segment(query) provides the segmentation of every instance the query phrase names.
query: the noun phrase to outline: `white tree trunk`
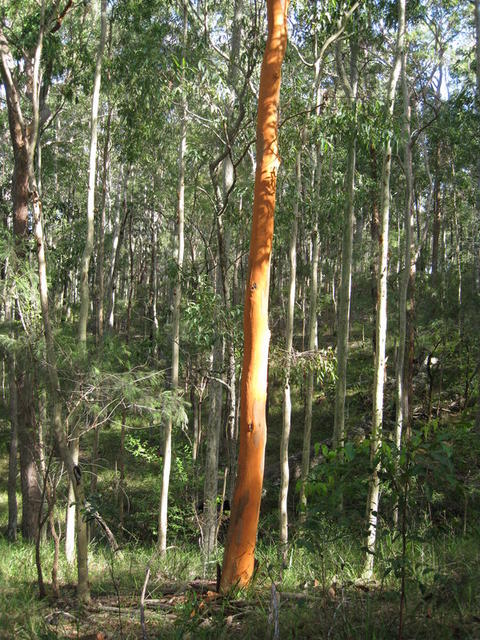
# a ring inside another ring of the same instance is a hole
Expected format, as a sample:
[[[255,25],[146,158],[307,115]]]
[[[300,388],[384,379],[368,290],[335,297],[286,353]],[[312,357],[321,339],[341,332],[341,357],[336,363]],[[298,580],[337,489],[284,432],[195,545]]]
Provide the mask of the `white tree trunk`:
[[[291,361],[293,345],[296,275],[296,249],[298,222],[299,202],[301,191],[301,163],[302,147],[297,151],[296,164],[296,196],[294,204],[293,218],[290,238],[289,253],[290,272],[289,274],[287,316],[285,334],[286,365],[283,400],[283,416],[280,451],[280,481],[279,504],[279,525],[280,553],[285,564],[288,548],[288,493],[290,476],[288,455],[291,424],[291,406],[290,377]]]
[[[356,151],[356,131],[353,130],[349,142],[347,157],[347,169],[345,177],[345,184],[346,198],[344,212],[341,275],[339,291],[339,304],[337,342],[337,374],[333,442],[334,447],[343,447],[345,438],[345,405],[347,374],[348,346],[350,315],[352,269],[353,235],[355,216],[354,208],[355,186]],[[337,46],[337,64],[344,81],[345,92],[350,108],[356,112],[357,84],[357,42],[351,41],[351,68],[350,81],[347,81],[341,60],[340,45]],[[356,117],[354,127],[356,127]]]
[[[370,457],[372,466],[367,503],[367,510],[368,530],[366,544],[366,554],[363,575],[364,579],[371,579],[373,572],[375,547],[376,543],[380,485],[378,456],[382,440],[383,406],[385,370],[386,363],[385,356],[387,321],[387,287],[389,216],[390,210],[390,183],[392,144],[391,136],[388,136],[385,146],[382,171],[379,250],[379,264],[377,280],[376,343],[374,377],[373,410]],[[398,4],[399,12],[399,18],[395,58],[389,82],[387,94],[386,115],[389,122],[393,115],[396,88],[400,71],[405,32],[405,0],[399,0]]]
[[[300,505],[303,512],[306,510],[307,501],[306,494],[306,486],[310,465],[311,434],[314,378],[314,373],[313,368],[310,368],[307,375],[306,394],[306,401],[303,442],[300,485]],[[315,220],[312,242],[313,243],[312,250],[310,292],[309,325],[309,340],[308,347],[310,352],[314,352],[317,347],[317,304],[318,282],[319,244],[318,222]]]
[[[94,222],[95,188],[98,132],[97,126],[101,80],[101,70],[106,37],[107,23],[107,0],[101,0],[100,29],[100,39],[97,53],[92,100],[91,117],[89,168],[87,207],[87,235],[81,263],[80,290],[81,301],[80,306],[78,335],[80,346],[85,349],[89,306],[89,286],[88,277],[90,261],[94,244]]]
[[[185,178],[185,162],[187,131],[187,106],[185,94],[183,92],[182,97],[180,120],[181,124],[181,131],[178,158],[178,169],[179,173],[178,186],[177,217],[177,272],[173,298],[172,331],[172,359],[171,390],[174,395],[178,389],[179,367],[180,312],[182,274],[184,254]],[[168,497],[172,450],[172,419],[169,418],[165,430],[162,484],[159,513],[159,530],[158,547],[161,554],[166,553],[167,539]],[[183,28],[183,44],[185,52],[187,36],[187,12],[186,5],[184,5]],[[182,91],[184,92],[184,83],[185,79],[183,70],[182,81]]]
[[[204,546],[204,552],[207,558],[213,553],[216,545],[217,517],[218,473],[220,437],[222,422],[222,386],[220,379],[224,359],[223,338],[220,334],[215,341],[213,348],[212,369],[212,376],[218,379],[210,381],[211,388],[209,392],[209,412],[206,431],[205,466],[204,493],[203,540]],[[218,295],[222,280],[220,267],[217,265],[216,270],[215,285]]]
[[[75,493],[74,483],[70,480],[69,484],[67,508],[66,511],[65,538],[65,551],[66,559],[69,564],[73,564],[75,557],[75,528],[76,516]],[[71,442],[70,449],[74,465],[78,465],[79,455],[79,438],[74,438]]]

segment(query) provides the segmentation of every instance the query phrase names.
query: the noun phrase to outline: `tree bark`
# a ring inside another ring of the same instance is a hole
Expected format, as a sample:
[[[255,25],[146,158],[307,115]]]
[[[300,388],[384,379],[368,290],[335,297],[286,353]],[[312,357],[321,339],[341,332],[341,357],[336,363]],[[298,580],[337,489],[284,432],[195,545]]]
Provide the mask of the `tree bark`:
[[[184,252],[185,187],[185,162],[187,131],[187,105],[185,93],[185,67],[183,66],[181,83],[182,87],[182,93],[180,119],[181,126],[178,156],[178,167],[179,175],[178,180],[177,223],[176,237],[177,247],[177,271],[173,297],[172,332],[172,359],[171,388],[172,394],[176,394],[178,389],[179,366],[180,314],[182,275]],[[164,442],[164,453],[162,479],[162,484],[159,513],[159,530],[158,547],[161,554],[165,554],[167,542],[168,496],[171,465],[172,431],[172,420],[170,416],[165,429]],[[184,56],[186,51],[188,26],[187,7],[185,3],[183,19],[183,38],[182,43]]]
[[[18,438],[18,412],[15,357],[11,356],[8,361],[10,400],[10,423],[11,421],[10,436],[9,465],[8,476],[8,517],[7,538],[12,542],[17,539],[18,512],[16,491],[17,479]]]
[[[217,380],[210,380],[211,388],[209,394],[210,405],[206,433],[205,466],[203,535],[204,551],[207,559],[214,550],[216,545],[217,517],[218,472],[220,437],[222,424],[222,383]],[[218,335],[213,346],[212,373],[215,378],[220,378],[224,358],[223,339],[222,335]],[[219,265],[217,263],[216,272],[216,285],[217,293],[221,286],[222,278]]]
[[[375,326],[377,311],[377,291],[378,267],[379,225],[380,227],[378,200],[378,182],[377,155],[375,147],[372,143],[370,146],[370,167],[372,186],[370,192],[371,208],[371,218],[370,229],[372,253],[370,266],[371,282],[372,318],[373,323],[372,338],[372,349],[374,355],[376,350],[376,330]]]
[[[154,207],[152,207],[151,220],[151,231],[152,235],[151,252],[151,264],[149,288],[150,325],[150,338],[152,346],[152,352],[158,355],[157,340],[159,325],[157,312],[158,298],[158,290],[157,271],[158,263],[157,254],[158,232],[158,227],[157,214]]]
[[[307,504],[306,487],[310,466],[311,440],[312,419],[314,380],[314,371],[312,367],[308,369],[306,382],[305,413],[301,470],[299,503],[302,511],[301,516],[304,520]],[[310,352],[316,351],[318,345],[317,338],[317,306],[318,284],[319,240],[318,225],[318,221],[315,220],[312,235],[312,252],[310,282],[309,327],[309,335],[308,348]]]
[[[104,324],[104,307],[105,285],[105,266],[104,262],[105,248],[105,233],[106,215],[107,193],[109,178],[109,150],[110,138],[111,118],[112,112],[109,105],[106,127],[103,155],[102,188],[101,211],[99,224],[98,243],[96,266],[96,287],[97,291],[96,326],[96,336],[97,346],[103,340]]]
[[[405,420],[408,415],[408,395],[405,385],[405,362],[407,327],[407,300],[408,284],[410,276],[413,247],[413,174],[410,118],[410,98],[407,79],[407,54],[405,48],[402,53],[401,70],[401,78],[403,102],[404,167],[405,171],[405,207],[404,216],[405,238],[404,268],[400,277],[399,300],[399,330],[398,353],[396,361],[396,408],[395,435],[396,455],[400,455],[403,428]],[[394,524],[398,522],[398,504],[394,510]]]
[[[69,564],[73,564],[75,559],[75,538],[76,516],[75,491],[74,484],[70,479],[68,493],[68,499],[66,511],[65,534],[65,553],[66,559]],[[70,447],[73,463],[78,466],[79,456],[79,438],[75,437],[71,442]]]
[[[90,261],[94,245],[95,188],[96,176],[97,146],[98,134],[97,127],[101,80],[101,71],[106,38],[107,24],[107,0],[101,0],[100,31],[100,39],[97,52],[92,100],[90,127],[90,145],[88,191],[87,204],[87,235],[81,263],[80,276],[80,304],[78,336],[81,349],[86,349],[86,339],[89,308],[89,285],[88,278]]]
[[[129,212],[127,196],[128,194],[128,183],[130,172],[130,166],[124,170],[122,193],[122,217],[120,214],[120,207],[115,205],[115,218],[112,242],[112,248],[110,270],[107,291],[108,312],[107,315],[108,328],[113,331],[115,314],[116,288],[116,283],[120,254],[121,249],[125,232],[125,227],[128,220]]]
[[[382,172],[379,251],[379,263],[377,285],[376,342],[375,360],[372,427],[370,443],[370,456],[372,471],[369,481],[369,487],[367,503],[367,512],[368,530],[366,544],[366,554],[363,575],[366,579],[370,579],[373,573],[374,558],[377,529],[380,484],[379,475],[380,466],[378,459],[382,438],[384,384],[386,363],[385,357],[387,318],[387,284],[388,262],[388,244],[390,201],[390,183],[392,144],[392,139],[390,134],[385,144]],[[402,55],[405,37],[405,0],[398,0],[398,26],[395,58],[388,86],[386,107],[385,114],[389,122],[393,116],[396,88],[400,71]]]
[[[285,565],[288,553],[288,493],[290,476],[288,455],[291,424],[291,404],[290,381],[291,361],[293,349],[294,321],[296,278],[296,249],[298,224],[299,202],[301,195],[301,166],[302,144],[296,156],[296,196],[294,204],[293,218],[290,238],[289,253],[290,272],[289,273],[287,315],[285,333],[285,342],[286,360],[283,402],[283,417],[280,450],[280,480],[279,503],[279,537],[280,547],[279,552]]]
[[[278,108],[282,63],[287,45],[287,16],[288,0],[267,0],[268,34],[261,70],[258,106],[257,129],[257,150],[252,229],[250,243],[249,272],[246,289],[244,313],[244,353],[241,392],[240,440],[238,463],[231,517],[224,556],[220,588],[224,592],[236,585],[242,586],[248,584],[252,576],[254,567],[254,555],[262,489],[266,435],[265,413],[269,341],[268,316],[269,273],[273,238],[276,180],[279,161],[277,140]]]
[[[82,477],[79,468],[74,465],[68,446],[63,424],[60,388],[52,328],[50,323],[45,245],[43,227],[41,201],[34,173],[34,160],[39,131],[41,90],[40,83],[40,69],[45,29],[45,2],[42,0],[40,11],[40,25],[33,57],[32,73],[29,79],[31,108],[31,121],[26,125],[23,115],[16,83],[11,76],[10,63],[11,56],[7,42],[0,28],[0,49],[1,63],[0,70],[6,91],[9,119],[11,125],[12,143],[15,158],[16,143],[13,136],[20,132],[22,136],[22,145],[27,154],[28,189],[33,211],[34,235],[36,242],[41,313],[45,338],[47,382],[52,411],[52,422],[57,449],[68,471],[70,478],[76,481],[76,502],[83,506],[85,502]],[[86,523],[80,515],[78,521],[78,597],[83,602],[89,602]]]
[[[24,370],[18,374],[17,379],[18,434],[20,459],[20,470],[22,497],[22,536],[24,540],[35,541],[38,532],[39,512],[41,505],[41,486],[38,466],[38,442],[36,438],[36,419],[33,398],[32,382],[30,373]]]
[[[349,105],[354,114],[354,122],[347,153],[347,169],[345,177],[345,201],[343,231],[341,277],[339,291],[339,306],[337,340],[337,373],[333,441],[333,446],[343,448],[345,437],[345,403],[347,380],[348,343],[349,335],[353,244],[353,233],[355,217],[354,205],[355,187],[356,145],[356,124],[357,74],[357,42],[351,41],[350,80],[347,81],[341,58],[340,46],[337,44],[337,62]]]
[[[12,145],[14,164],[12,184],[13,224],[17,256],[21,259],[25,257],[26,249],[25,241],[28,235],[29,169],[29,165],[33,160],[29,145],[29,136],[33,137],[32,129],[34,121],[27,123],[23,116],[17,84],[12,76],[11,69],[12,57],[7,39],[0,27],[0,51],[1,61],[0,70],[6,97],[10,135]],[[28,372],[17,362],[16,380],[10,381],[20,385],[11,396],[11,401],[16,400],[17,415],[14,421],[18,430],[18,440],[20,455],[20,468],[22,495],[22,533],[25,539],[35,540],[38,523],[38,509],[40,502],[40,492],[35,465],[34,411],[31,406],[31,393],[29,396]],[[41,54],[43,30],[35,51],[35,61]],[[14,506],[12,501],[12,511]]]

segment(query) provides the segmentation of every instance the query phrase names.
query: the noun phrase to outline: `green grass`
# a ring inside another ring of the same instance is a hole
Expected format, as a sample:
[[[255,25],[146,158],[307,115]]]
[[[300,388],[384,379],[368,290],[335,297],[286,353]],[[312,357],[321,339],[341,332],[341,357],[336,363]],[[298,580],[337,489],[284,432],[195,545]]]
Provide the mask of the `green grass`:
[[[291,545],[288,567],[283,569],[277,557],[277,507],[282,388],[279,381],[271,381],[269,427],[266,457],[266,494],[263,498],[257,552],[259,568],[250,590],[230,600],[204,602],[193,590],[171,599],[170,610],[146,610],[149,638],[181,639],[214,638],[272,638],[271,591],[273,583],[280,593],[279,623],[281,640],[299,638],[387,640],[398,637],[400,596],[401,540],[391,528],[392,495],[384,488],[376,563],[376,583],[367,586],[358,583],[363,563],[363,516],[365,487],[361,483],[359,463],[356,459],[354,505],[359,517],[339,519],[338,512],[319,516],[312,527],[301,528],[294,522],[295,482],[292,478],[289,506],[291,510]],[[142,638],[137,605],[148,564],[151,568],[148,597],[160,599],[169,584],[180,586],[196,578],[213,580],[223,552],[221,546],[207,564],[197,545],[198,534],[192,506],[203,478],[191,468],[174,468],[171,483],[169,549],[165,559],[157,557],[154,546],[160,485],[160,460],[126,455],[126,533],[118,531],[115,465],[119,450],[119,423],[115,423],[101,432],[98,490],[100,511],[123,544],[121,553],[111,554],[100,535],[90,543],[89,568],[94,609],[78,609],[74,596],[75,570],[67,564],[61,552],[59,572],[61,599],[55,602],[51,593],[43,602],[38,599],[34,547],[21,541],[11,545],[0,536],[0,639],[50,639],[57,638],[91,640],[102,630],[109,638]],[[446,483],[436,486],[430,502],[434,516],[424,518],[414,496],[409,511],[406,568],[406,605],[404,638],[433,639],[480,638],[480,531],[474,525],[479,512],[478,497],[473,494],[469,505],[467,535],[462,535],[460,488],[453,489]],[[371,413],[372,357],[369,335],[362,344],[359,326],[353,327],[346,406],[350,433],[358,426],[365,427]],[[332,398],[317,384],[313,406],[312,445],[330,440],[333,423]],[[5,443],[9,436],[4,428],[0,445],[0,531],[5,531],[7,520],[6,480],[8,464]],[[290,452],[302,450],[304,408],[298,388],[294,394]],[[467,439],[454,464],[467,466],[467,475],[479,465]],[[41,546],[44,578],[48,584],[54,555],[50,540]],[[128,431],[141,437],[153,450],[161,436],[147,428]],[[387,434],[393,404],[388,384],[385,413]],[[175,434],[176,454],[185,460],[183,434]],[[466,414],[449,418],[450,429],[473,418]],[[58,516],[63,517],[65,482],[59,492]],[[83,450],[89,452],[91,434],[84,439]],[[424,499],[420,485],[410,488]],[[115,609],[102,612],[99,604]],[[454,506],[456,515],[445,516]],[[450,388],[451,381],[446,379],[443,387]],[[443,518],[435,521],[435,513]]]
[[[169,617],[162,611],[147,611],[147,622],[151,637],[174,638],[232,637],[255,638],[271,637],[272,625],[269,621],[271,585],[275,584],[280,594],[280,638],[344,638],[387,639],[397,636],[399,601],[399,580],[388,567],[399,552],[400,543],[388,534],[381,538],[377,568],[378,582],[366,587],[356,584],[363,558],[359,542],[346,536],[331,542],[332,529],[325,528],[324,535],[307,545],[300,540],[291,548],[289,567],[282,571],[274,545],[259,543],[257,555],[260,564],[254,583],[237,606],[227,600],[213,605],[201,604],[199,595],[191,592],[173,602]],[[10,544],[0,539],[0,638],[87,638],[89,627],[110,632],[112,637],[139,638],[138,603],[147,565],[151,566],[149,598],[161,598],[166,585],[182,584],[204,575],[203,558],[195,547],[170,549],[165,559],[159,558],[151,547],[128,546],[115,555],[99,544],[90,547],[90,579],[94,601],[123,609],[121,630],[115,612],[106,617],[100,610],[80,610],[76,607],[73,588],[76,573],[62,558],[60,564],[61,599],[58,603],[51,597],[39,602],[33,546],[22,543]],[[407,548],[407,605],[405,619],[405,638],[478,638],[480,631],[480,552],[477,538],[445,535],[429,542],[410,541]],[[42,547],[43,572],[48,580],[53,558],[52,544],[46,543]],[[213,568],[206,577],[213,577]]]

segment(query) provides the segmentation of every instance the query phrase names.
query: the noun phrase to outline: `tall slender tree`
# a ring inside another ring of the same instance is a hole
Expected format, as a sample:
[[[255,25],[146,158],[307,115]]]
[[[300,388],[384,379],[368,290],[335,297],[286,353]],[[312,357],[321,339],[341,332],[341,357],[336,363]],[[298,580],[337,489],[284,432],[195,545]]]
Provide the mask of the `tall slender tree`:
[[[95,190],[96,179],[98,131],[97,126],[101,84],[102,66],[107,30],[107,0],[101,0],[100,13],[100,36],[96,58],[93,88],[90,124],[90,143],[88,181],[87,212],[87,235],[81,263],[80,290],[80,307],[78,333],[79,341],[81,348],[86,349],[87,326],[90,296],[89,287],[89,267],[94,245]]]
[[[286,361],[283,395],[283,414],[280,453],[280,480],[279,503],[279,527],[280,553],[284,563],[286,563],[288,547],[288,494],[290,473],[288,457],[292,410],[290,380],[291,372],[291,363],[293,352],[294,321],[296,281],[297,247],[297,237],[299,206],[302,185],[301,162],[303,139],[302,135],[302,143],[296,155],[296,194],[294,204],[292,225],[289,246],[289,262],[290,268],[288,286],[287,317],[285,331],[285,347],[287,362]]]
[[[250,243],[249,272],[246,287],[244,313],[244,355],[242,372],[239,459],[229,528],[224,556],[220,588],[223,592],[236,585],[246,585],[252,577],[254,566],[254,556],[262,490],[266,433],[266,402],[268,355],[270,332],[268,326],[268,305],[270,265],[273,235],[277,171],[280,163],[277,140],[278,112],[282,64],[287,45],[287,20],[288,0],[267,0],[268,32],[261,70],[258,105],[255,184],[252,227]]]
[[[385,145],[383,159],[380,200],[381,204],[380,215],[379,258],[377,281],[377,300],[374,379],[372,431],[370,442],[370,455],[372,470],[370,478],[367,502],[367,515],[368,529],[366,545],[366,553],[363,574],[366,579],[370,579],[373,573],[375,548],[377,532],[380,480],[379,474],[380,466],[378,458],[382,440],[384,388],[386,361],[385,357],[387,322],[387,286],[390,204],[390,182],[392,155],[392,135],[389,131]],[[398,0],[398,23],[396,45],[393,64],[388,84],[385,108],[385,115],[389,123],[393,117],[396,89],[400,73],[402,56],[405,38],[405,22],[406,0]]]
[[[182,289],[182,273],[184,257],[185,194],[185,160],[187,141],[187,102],[185,86],[185,77],[188,25],[187,3],[183,2],[182,62],[180,120],[180,138],[178,152],[178,180],[177,203],[176,244],[176,278],[173,295],[172,332],[171,388],[175,395],[178,389],[179,375],[180,310]],[[163,459],[162,484],[159,514],[159,529],[158,548],[163,555],[166,551],[167,540],[168,498],[172,451],[172,431],[173,421],[170,415],[165,429]]]
[[[337,66],[350,110],[352,114],[353,125],[349,135],[347,158],[347,169],[345,177],[345,200],[343,226],[342,255],[341,276],[339,294],[338,332],[337,345],[337,374],[334,425],[333,442],[335,447],[343,447],[345,436],[345,399],[346,395],[348,348],[350,317],[353,245],[353,233],[355,217],[354,205],[356,158],[356,121],[358,77],[357,63],[358,43],[352,38],[350,46],[350,77],[348,78],[344,68],[339,43],[336,48],[337,56]]]

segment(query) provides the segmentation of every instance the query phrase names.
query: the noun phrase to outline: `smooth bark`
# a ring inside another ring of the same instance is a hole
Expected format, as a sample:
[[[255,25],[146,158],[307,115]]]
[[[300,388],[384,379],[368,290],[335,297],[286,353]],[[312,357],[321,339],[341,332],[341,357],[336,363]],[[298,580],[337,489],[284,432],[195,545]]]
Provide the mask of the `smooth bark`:
[[[302,456],[301,468],[299,504],[302,511],[302,519],[304,519],[307,505],[306,487],[310,468],[311,438],[314,382],[314,371],[311,366],[307,372],[305,406],[305,413]],[[308,349],[310,353],[315,352],[318,346],[317,339],[317,307],[318,285],[319,241],[318,222],[315,220],[312,236],[312,249],[310,283],[309,320],[309,332]]]
[[[377,285],[376,338],[373,402],[372,431],[370,441],[370,458],[372,470],[369,482],[369,488],[367,502],[367,514],[368,530],[366,542],[366,554],[363,575],[366,579],[370,579],[373,573],[374,557],[377,532],[380,481],[379,476],[380,465],[378,459],[382,438],[384,385],[386,369],[385,351],[386,343],[387,317],[387,284],[388,262],[388,245],[390,202],[390,182],[392,147],[392,139],[390,134],[385,144],[382,172],[379,249],[379,263]],[[388,86],[385,114],[389,122],[393,116],[396,88],[400,72],[405,36],[405,0],[398,0],[398,16],[399,16],[395,57]]]
[[[239,456],[231,516],[223,562],[220,589],[224,592],[236,585],[242,586],[248,584],[253,574],[255,548],[263,480],[266,427],[265,415],[269,339],[268,314],[269,273],[273,238],[276,180],[279,163],[277,133],[281,70],[287,42],[287,16],[288,0],[267,0],[268,34],[261,70],[258,105],[255,185],[252,228],[250,242],[249,273],[246,286],[244,316],[244,354],[242,374]]]
[[[397,455],[400,456],[403,429],[405,420],[408,415],[408,396],[405,384],[405,359],[407,332],[407,296],[413,250],[413,174],[411,132],[410,123],[411,119],[410,98],[407,79],[407,55],[405,49],[402,54],[401,69],[401,79],[403,103],[404,168],[405,172],[405,202],[404,219],[405,235],[404,268],[400,275],[399,294],[399,328],[398,351],[396,362],[396,408],[395,431],[395,442]],[[398,522],[398,504],[394,510],[394,523]]]
[[[115,217],[113,234],[109,277],[108,281],[107,294],[108,309],[107,318],[108,327],[111,331],[114,327],[115,313],[116,291],[116,282],[118,271],[120,254],[125,233],[125,229],[129,215],[128,198],[127,200],[128,190],[128,184],[130,173],[130,168],[126,168],[124,171],[122,188],[119,184],[119,191],[122,190],[122,215],[120,215],[120,208],[118,200],[115,206]]]
[[[97,146],[98,134],[97,127],[101,81],[101,71],[107,31],[107,0],[101,0],[100,25],[100,39],[97,52],[94,80],[90,124],[90,143],[87,209],[87,236],[81,262],[80,277],[80,305],[78,335],[80,346],[85,350],[86,343],[87,325],[90,301],[88,276],[90,261],[94,245],[95,190],[97,155]]]
[[[335,405],[333,440],[333,446],[343,448],[345,439],[345,402],[347,382],[347,368],[351,294],[353,243],[353,234],[355,218],[354,204],[355,190],[356,144],[356,106],[358,79],[357,68],[357,42],[351,41],[350,80],[347,79],[341,58],[340,45],[337,45],[337,65],[343,84],[348,103],[354,115],[353,126],[348,144],[347,159],[347,169],[345,177],[345,199],[343,229],[341,275],[339,291],[339,308],[337,330],[337,375]]]
[[[171,390],[174,395],[178,389],[179,367],[180,315],[182,274],[184,253],[185,188],[185,159],[187,140],[187,107],[184,84],[185,80],[185,68],[183,67],[181,80],[182,88],[182,94],[180,116],[180,140],[178,154],[178,173],[177,226],[176,233],[177,255],[176,263],[177,271],[173,297],[172,330]],[[170,416],[166,425],[164,437],[164,452],[162,478],[162,484],[159,513],[159,530],[158,547],[161,554],[166,553],[167,540],[168,496],[171,466],[172,430],[172,420]],[[187,10],[185,3],[183,19],[183,52],[185,56],[188,25]]]
[[[18,513],[16,488],[17,486],[17,469],[18,447],[18,413],[17,394],[16,375],[15,356],[8,357],[8,362],[10,401],[10,443],[9,456],[8,479],[8,517],[7,538],[11,541],[15,541],[17,537]]]
[[[103,338],[104,328],[104,308],[105,286],[105,266],[104,262],[105,250],[105,236],[106,214],[107,198],[108,180],[110,164],[109,157],[110,133],[112,112],[109,106],[106,126],[105,139],[103,151],[102,188],[102,193],[100,211],[101,211],[99,223],[97,256],[96,263],[96,292],[97,296],[96,315],[96,338],[97,344],[100,344]]]
[[[69,484],[65,526],[65,556],[68,563],[73,565],[75,558],[75,539],[76,517],[75,490],[74,483],[70,480]],[[79,455],[79,438],[76,437],[71,440],[70,449],[73,461],[75,465],[78,465]]]
[[[294,205],[292,225],[290,233],[289,254],[289,272],[287,313],[285,333],[285,351],[286,358],[285,377],[283,395],[283,415],[280,450],[280,480],[279,503],[279,532],[280,554],[285,564],[288,548],[288,494],[290,474],[288,457],[292,407],[291,401],[290,382],[291,362],[293,350],[294,320],[295,303],[297,254],[296,250],[297,240],[299,201],[301,194],[301,165],[302,145],[297,153],[296,162],[296,196]]]
[[[218,380],[223,365],[224,353],[222,336],[218,334],[213,347],[212,372],[211,389],[209,393],[209,411],[206,432],[205,464],[203,534],[204,553],[208,558],[215,548],[216,544],[217,518],[218,472],[220,439],[222,422],[222,383]],[[220,266],[216,268],[216,288],[221,287],[221,281]]]

